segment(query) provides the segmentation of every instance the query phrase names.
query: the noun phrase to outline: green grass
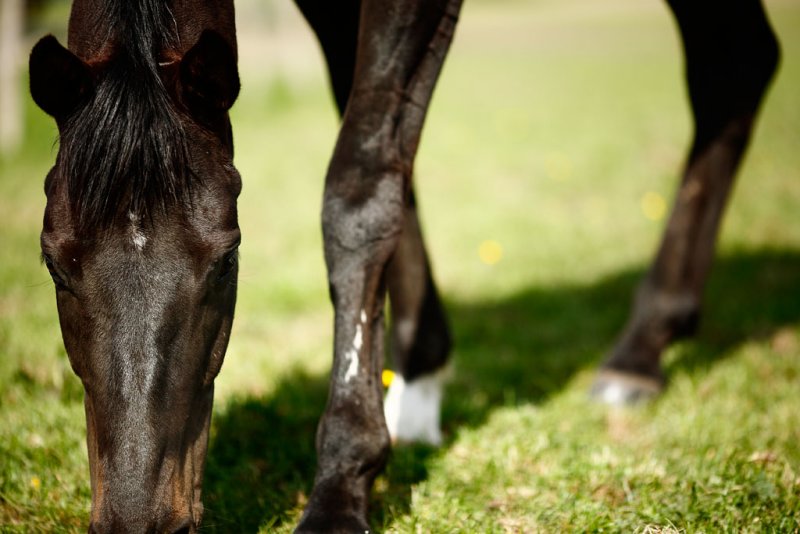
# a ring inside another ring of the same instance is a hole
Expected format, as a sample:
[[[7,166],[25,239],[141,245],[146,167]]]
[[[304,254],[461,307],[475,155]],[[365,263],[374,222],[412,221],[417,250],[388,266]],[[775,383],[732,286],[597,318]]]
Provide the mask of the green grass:
[[[417,163],[416,182],[428,244],[456,337],[452,376],[444,408],[445,446],[399,448],[375,486],[371,521],[378,530],[405,532],[659,531],[796,532],[800,527],[800,202],[800,6],[788,0],[767,2],[785,52],[728,210],[698,338],[675,346],[665,357],[670,389],[651,406],[615,412],[586,402],[592,374],[625,319],[634,286],[650,260],[665,221],[645,219],[639,203],[647,191],[671,198],[690,134],[677,37],[664,5],[633,0],[467,2],[455,43],[433,102]],[[243,62],[243,92],[233,112],[237,164],[246,182],[239,206],[243,240],[237,317],[227,360],[219,378],[204,496],[207,512],[203,530],[221,532],[288,532],[300,514],[314,477],[314,430],[326,398],[332,329],[319,226],[322,181],[338,124],[321,69],[264,76]],[[51,284],[37,257],[43,200],[42,180],[54,157],[55,126],[28,102],[28,137],[21,155],[0,161],[0,487],[0,532],[85,532],[90,501],[81,387],[70,369],[61,342]],[[477,250],[486,239],[500,243],[504,255],[494,266],[482,263]]]

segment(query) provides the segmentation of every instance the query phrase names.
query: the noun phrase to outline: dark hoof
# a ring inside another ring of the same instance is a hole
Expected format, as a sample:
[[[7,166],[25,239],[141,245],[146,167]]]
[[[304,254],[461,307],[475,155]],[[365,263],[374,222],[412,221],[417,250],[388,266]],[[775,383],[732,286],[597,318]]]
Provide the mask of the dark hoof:
[[[360,519],[353,517],[343,517],[338,515],[329,517],[313,516],[303,517],[300,523],[295,530],[295,534],[317,534],[321,533],[330,534],[365,534],[371,532],[369,526]]]
[[[663,391],[664,383],[662,379],[649,376],[641,375],[606,369],[600,370],[590,391],[590,396],[593,400],[614,406],[630,406],[644,403],[656,397]]]
[[[355,533],[364,534],[371,531],[363,514],[355,506],[349,506],[343,499],[333,499],[325,505],[321,505],[313,492],[310,500],[294,533],[311,534],[351,534]]]

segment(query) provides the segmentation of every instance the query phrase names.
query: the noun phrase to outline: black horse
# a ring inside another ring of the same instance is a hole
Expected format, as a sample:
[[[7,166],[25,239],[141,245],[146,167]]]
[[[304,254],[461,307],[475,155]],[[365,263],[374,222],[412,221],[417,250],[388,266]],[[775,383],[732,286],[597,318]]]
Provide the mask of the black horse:
[[[233,145],[228,110],[239,93],[232,0],[73,0],[68,49],[49,36],[37,43],[30,58],[31,92],[38,105],[56,119],[61,137],[57,162],[45,181],[47,204],[41,241],[43,258],[54,280],[63,337],[73,368],[84,384],[92,491],[91,532],[195,532],[202,518],[201,488],[215,378],[223,361],[234,313],[239,239],[235,202],[242,182],[232,164]],[[334,357],[329,398],[317,435],[318,463],[314,487],[298,531],[367,531],[367,501],[372,482],[385,463],[392,439],[439,440],[440,374],[452,345],[446,318],[433,281],[415,209],[411,178],[416,151],[430,98],[456,27],[462,0],[296,0],[322,44],[343,123],[326,178],[322,219],[330,293],[335,311]],[[778,45],[759,0],[669,0],[683,39],[695,134],[679,193],[654,264],[640,286],[628,324],[598,375],[592,394],[607,402],[627,402],[653,395],[664,386],[658,359],[669,342],[694,332],[722,212],[763,95],[778,64]],[[380,377],[383,355],[383,308],[387,291],[393,314],[392,343],[399,375],[384,405]]]

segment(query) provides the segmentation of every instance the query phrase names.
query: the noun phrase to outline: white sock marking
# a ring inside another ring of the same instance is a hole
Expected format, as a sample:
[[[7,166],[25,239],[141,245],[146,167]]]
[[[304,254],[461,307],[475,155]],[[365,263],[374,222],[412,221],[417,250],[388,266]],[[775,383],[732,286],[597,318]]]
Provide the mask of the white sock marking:
[[[616,383],[611,383],[604,388],[601,394],[600,399],[607,404],[612,405],[623,405],[626,400],[626,393],[620,384]]]
[[[442,441],[442,436],[440,428],[440,416],[445,371],[441,370],[434,373],[420,377],[407,384],[399,374],[395,376],[384,401],[384,414],[392,441],[413,442],[427,443],[433,445],[440,445]]]

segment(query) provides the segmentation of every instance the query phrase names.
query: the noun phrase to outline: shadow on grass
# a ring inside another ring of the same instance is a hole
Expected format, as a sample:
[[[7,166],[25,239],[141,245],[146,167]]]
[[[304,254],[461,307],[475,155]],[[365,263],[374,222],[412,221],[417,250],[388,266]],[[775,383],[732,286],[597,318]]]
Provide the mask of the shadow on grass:
[[[226,532],[254,532],[272,518],[272,527],[289,518],[293,510],[301,507],[313,481],[316,458],[314,442],[317,421],[324,407],[327,394],[327,378],[320,376],[313,376],[301,371],[295,371],[286,377],[270,397],[238,399],[229,402],[224,412],[214,417],[212,440],[209,449],[204,487],[204,502],[206,509],[203,525],[203,531]]]
[[[495,407],[520,403],[539,403],[561,390],[577,371],[597,366],[626,318],[631,295],[644,271],[631,269],[587,286],[533,288],[505,300],[473,303],[450,302],[448,306],[456,340],[455,376],[448,388],[443,414],[446,435],[454,436],[460,426],[480,426]],[[205,488],[206,518],[204,530],[251,532],[288,521],[302,506],[313,481],[315,463],[314,440],[316,424],[326,400],[327,378],[296,372],[285,378],[271,397],[246,399],[230,403],[225,412],[215,417],[215,433],[210,448]],[[666,373],[695,372],[708,368],[746,340],[769,338],[777,329],[800,320],[800,251],[761,250],[730,255],[718,260],[706,295],[705,317],[697,341],[689,342],[679,358],[671,363]],[[381,477],[373,500],[371,524],[385,525],[392,517],[410,510],[410,485],[427,478],[427,466],[435,451],[422,447],[409,447],[396,450],[385,474]]]

